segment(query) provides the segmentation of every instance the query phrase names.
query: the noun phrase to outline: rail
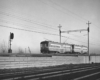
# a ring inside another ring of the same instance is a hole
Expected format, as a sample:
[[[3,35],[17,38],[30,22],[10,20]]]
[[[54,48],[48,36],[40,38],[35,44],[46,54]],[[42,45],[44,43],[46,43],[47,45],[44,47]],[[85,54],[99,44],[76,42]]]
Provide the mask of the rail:
[[[91,74],[95,71],[95,73],[98,71],[100,71],[100,64],[82,64],[78,65],[72,65],[60,66],[48,68],[44,68],[44,69],[42,68],[37,70],[37,71],[31,68],[31,69],[24,70],[26,69],[20,70],[19,71],[17,70],[13,71],[13,70],[9,72],[9,71],[5,73],[0,73],[0,79],[16,80],[27,80],[31,79],[36,80],[42,80],[40,79],[45,80],[60,80],[60,78],[63,80],[70,80],[72,79],[79,80],[83,77],[81,76],[85,76]],[[98,73],[99,75],[99,72]]]

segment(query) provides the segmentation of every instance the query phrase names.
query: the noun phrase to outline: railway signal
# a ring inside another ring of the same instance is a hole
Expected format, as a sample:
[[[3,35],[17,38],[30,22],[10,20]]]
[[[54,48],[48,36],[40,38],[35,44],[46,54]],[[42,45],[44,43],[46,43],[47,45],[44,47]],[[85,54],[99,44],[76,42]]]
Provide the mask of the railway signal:
[[[9,43],[10,46],[8,50],[8,53],[12,53],[11,44],[11,40],[14,39],[14,33],[11,33],[10,31]]]
[[[10,39],[13,39],[14,38],[14,34],[10,32]]]

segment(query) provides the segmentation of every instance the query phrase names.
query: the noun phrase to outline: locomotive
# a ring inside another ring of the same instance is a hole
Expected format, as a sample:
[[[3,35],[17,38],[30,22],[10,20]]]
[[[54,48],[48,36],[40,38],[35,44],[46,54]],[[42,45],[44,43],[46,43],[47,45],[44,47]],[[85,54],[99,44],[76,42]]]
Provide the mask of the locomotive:
[[[87,47],[82,45],[78,45],[66,43],[62,43],[50,41],[42,41],[40,44],[41,48],[39,49],[41,49],[41,53],[45,54],[50,53],[58,53],[71,54],[86,54],[87,52]]]

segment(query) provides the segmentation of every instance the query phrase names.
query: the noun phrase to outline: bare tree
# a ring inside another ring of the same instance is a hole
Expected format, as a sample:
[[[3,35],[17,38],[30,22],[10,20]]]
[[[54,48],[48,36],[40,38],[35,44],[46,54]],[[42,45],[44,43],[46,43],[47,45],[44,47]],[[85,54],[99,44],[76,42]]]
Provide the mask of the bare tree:
[[[23,54],[25,52],[21,49],[23,48],[19,48],[19,49],[18,53],[21,54]]]
[[[6,41],[3,41],[0,46],[0,52],[3,53],[7,53],[7,46],[5,42]]]

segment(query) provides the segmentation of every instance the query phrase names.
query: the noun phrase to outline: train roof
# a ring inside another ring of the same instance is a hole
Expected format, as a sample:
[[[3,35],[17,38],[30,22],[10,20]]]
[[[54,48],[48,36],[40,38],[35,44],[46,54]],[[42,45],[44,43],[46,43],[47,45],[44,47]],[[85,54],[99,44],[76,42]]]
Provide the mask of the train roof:
[[[42,41],[41,44],[44,43],[50,43],[48,42],[60,44],[64,44],[67,45],[65,44],[69,45],[73,45],[81,47],[86,47],[87,49],[87,46],[81,45],[72,44],[68,43],[62,43],[51,41]]]
[[[74,45],[72,44],[66,43],[62,43],[51,41],[43,41],[40,43],[47,43],[51,42],[52,43],[63,44]]]

